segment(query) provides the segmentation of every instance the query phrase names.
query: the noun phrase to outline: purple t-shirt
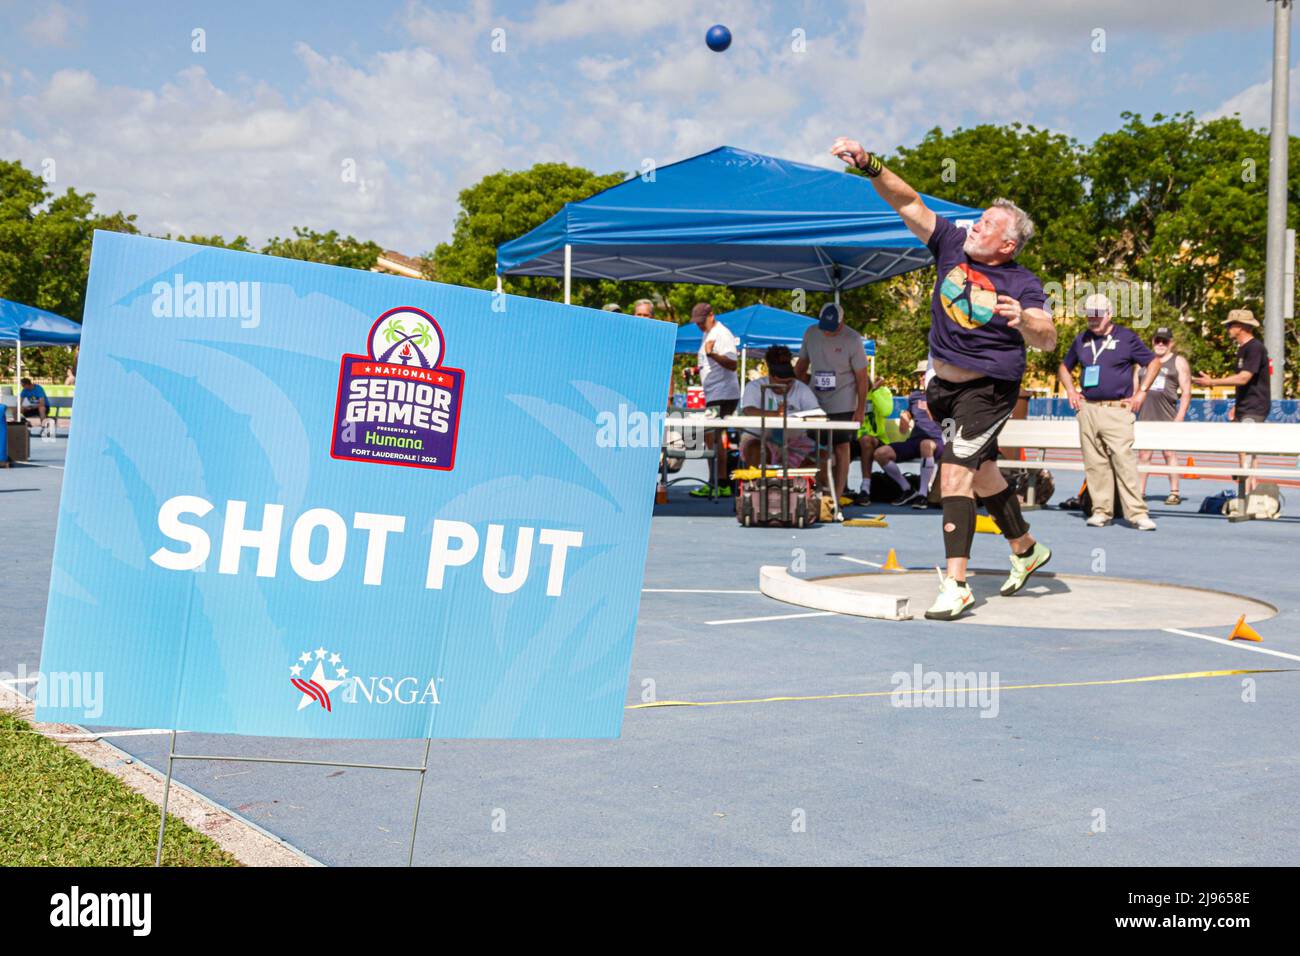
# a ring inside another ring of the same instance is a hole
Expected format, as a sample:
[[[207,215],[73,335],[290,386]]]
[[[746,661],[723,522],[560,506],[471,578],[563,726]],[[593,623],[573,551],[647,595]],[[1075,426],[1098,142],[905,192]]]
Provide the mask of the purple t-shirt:
[[[1072,370],[1082,363],[1081,390],[1087,401],[1113,401],[1131,397],[1133,393],[1133,366],[1145,366],[1156,359],[1154,354],[1131,329],[1114,324],[1107,335],[1099,336],[1086,329],[1078,335],[1072,343],[1063,361],[1067,369]],[[1097,371],[1089,372],[1094,366]]]
[[[1018,300],[1023,309],[1046,309],[1046,297],[1041,283],[1033,273],[1013,261],[994,266],[973,262],[963,250],[967,232],[941,217],[936,217],[935,229],[927,244],[936,261],[937,277],[932,299],[932,318],[929,340],[931,354],[943,361],[1002,380],[1020,381],[1025,371],[1025,343],[1018,329],[1008,327],[1005,318],[992,312],[998,295],[1007,295]]]

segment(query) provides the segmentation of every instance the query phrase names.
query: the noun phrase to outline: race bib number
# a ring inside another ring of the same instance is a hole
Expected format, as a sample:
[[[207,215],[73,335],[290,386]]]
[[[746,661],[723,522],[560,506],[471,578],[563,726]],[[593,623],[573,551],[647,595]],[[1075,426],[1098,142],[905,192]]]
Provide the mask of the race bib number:
[[[1161,371],[1152,384],[1151,390],[1157,392],[1164,390],[1166,385],[1167,375],[1166,371]]]
[[[836,385],[836,374],[832,371],[815,371],[813,374],[813,386],[816,391],[831,391],[835,389]]]
[[[1091,365],[1084,368],[1083,380],[1082,384],[1084,388],[1096,387],[1100,383],[1100,368],[1096,365]]]

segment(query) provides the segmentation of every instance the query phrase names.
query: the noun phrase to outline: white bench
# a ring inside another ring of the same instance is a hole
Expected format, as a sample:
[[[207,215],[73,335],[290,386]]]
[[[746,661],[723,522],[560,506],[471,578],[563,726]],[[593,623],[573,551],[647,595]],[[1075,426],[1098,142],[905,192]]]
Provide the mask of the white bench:
[[[1134,428],[1134,451],[1154,451],[1173,450],[1193,454],[1234,454],[1295,456],[1300,460],[1300,424],[1280,423],[1190,422],[1136,422]],[[1078,420],[1015,420],[1008,421],[999,436],[999,445],[1005,448],[1082,451]],[[1197,466],[1193,470],[1197,475],[1238,478],[1238,496],[1244,496],[1246,477],[1300,480],[1300,468]],[[1084,471],[1083,462],[1045,462],[1045,455],[1036,461],[998,460],[998,467],[1022,468],[1029,464],[1050,464],[1051,469]],[[1186,465],[1138,464],[1138,472],[1172,474],[1190,471]],[[1033,483],[1031,479],[1028,504],[1032,505]]]

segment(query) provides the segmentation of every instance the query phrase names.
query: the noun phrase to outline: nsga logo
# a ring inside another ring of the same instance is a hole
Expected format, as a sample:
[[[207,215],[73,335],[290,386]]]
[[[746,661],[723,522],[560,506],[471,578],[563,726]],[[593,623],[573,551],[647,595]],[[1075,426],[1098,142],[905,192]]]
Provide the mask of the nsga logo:
[[[382,314],[372,326],[368,338],[366,356],[346,354],[342,357],[334,420],[331,453],[333,458],[445,470],[453,469],[464,371],[443,367],[444,337],[438,324],[430,315],[413,307],[399,307]]]
[[[313,651],[304,651],[289,668],[291,686],[298,695],[297,710],[301,711],[314,705],[328,713],[333,713],[339,701],[345,704],[412,705],[441,704],[438,687],[441,677],[423,678],[404,676],[378,675],[367,677],[352,674],[344,665],[340,654],[322,646]]]

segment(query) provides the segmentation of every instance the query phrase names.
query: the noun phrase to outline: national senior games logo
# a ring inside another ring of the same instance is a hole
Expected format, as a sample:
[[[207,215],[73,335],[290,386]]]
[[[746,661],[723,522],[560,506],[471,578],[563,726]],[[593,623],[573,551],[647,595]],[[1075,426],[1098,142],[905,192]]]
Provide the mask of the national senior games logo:
[[[945,277],[940,289],[940,299],[947,315],[964,328],[973,329],[988,323],[992,316],[997,299],[993,283],[983,274],[963,262],[954,267]]]
[[[411,307],[399,307],[386,312],[373,323],[368,338],[366,356],[346,354],[342,357],[331,450],[332,458],[447,470],[453,469],[464,371],[441,366],[445,342],[439,325],[427,312]]]

